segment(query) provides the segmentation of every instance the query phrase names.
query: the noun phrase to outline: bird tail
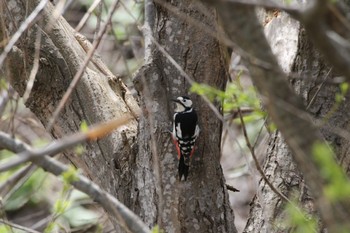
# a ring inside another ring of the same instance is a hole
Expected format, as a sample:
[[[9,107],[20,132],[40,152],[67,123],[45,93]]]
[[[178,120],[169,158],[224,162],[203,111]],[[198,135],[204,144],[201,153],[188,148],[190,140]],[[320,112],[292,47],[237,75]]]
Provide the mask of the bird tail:
[[[178,168],[179,178],[180,182],[182,179],[182,175],[184,178],[186,182],[188,174],[189,168],[189,161],[190,157],[185,155],[181,155],[180,158]]]

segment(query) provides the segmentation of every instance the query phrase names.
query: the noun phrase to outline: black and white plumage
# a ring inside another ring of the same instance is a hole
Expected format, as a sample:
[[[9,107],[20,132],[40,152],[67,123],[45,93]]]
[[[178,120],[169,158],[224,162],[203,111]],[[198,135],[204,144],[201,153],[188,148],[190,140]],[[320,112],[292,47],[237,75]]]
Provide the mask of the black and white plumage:
[[[181,96],[173,100],[176,104],[175,112],[173,118],[173,129],[172,134],[173,138],[178,154],[179,164],[178,169],[180,181],[183,175],[186,181],[189,169],[190,159],[194,152],[194,148],[195,142],[199,134],[200,130],[198,124],[198,118],[196,112],[192,106],[192,101],[187,96]]]

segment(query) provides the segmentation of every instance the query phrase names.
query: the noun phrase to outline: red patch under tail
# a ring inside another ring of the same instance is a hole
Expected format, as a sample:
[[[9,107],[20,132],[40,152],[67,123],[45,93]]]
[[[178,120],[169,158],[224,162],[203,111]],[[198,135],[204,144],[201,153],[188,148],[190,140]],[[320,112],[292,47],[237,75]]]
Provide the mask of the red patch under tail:
[[[172,136],[173,142],[175,144],[177,153],[178,153],[178,159],[180,160],[181,153],[180,149],[179,144],[176,139],[175,140]]]

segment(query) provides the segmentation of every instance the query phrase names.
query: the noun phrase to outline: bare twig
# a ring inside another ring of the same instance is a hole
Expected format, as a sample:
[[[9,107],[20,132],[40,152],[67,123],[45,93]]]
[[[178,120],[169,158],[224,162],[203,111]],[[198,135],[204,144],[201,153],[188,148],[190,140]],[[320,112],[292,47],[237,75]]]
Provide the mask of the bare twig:
[[[101,1],[102,0],[95,0],[91,5],[88,10],[84,15],[77,26],[76,26],[75,30],[78,32],[80,32],[80,31],[84,26],[89,18],[93,12],[94,10],[98,5]]]
[[[350,55],[350,43],[345,39],[335,32],[326,23],[325,19],[328,14],[334,14],[334,6],[330,2],[326,0],[320,0],[316,1],[313,1],[313,6],[305,10],[299,17],[294,18],[298,20],[304,25],[308,35],[312,40],[319,50],[328,61],[339,72],[344,75],[349,82],[350,76]],[[339,18],[339,13],[334,15],[341,21],[346,30],[349,26],[349,24],[343,22],[344,20]]]
[[[34,172],[37,167],[35,165],[31,164],[32,165],[28,165],[20,169],[13,174],[2,183],[0,185],[0,195],[4,200],[8,199],[6,197],[11,195],[8,195],[13,189],[14,186],[17,186],[25,181],[28,176]]]
[[[76,0],[68,0],[65,5],[63,9],[62,14],[64,14],[67,10],[68,8],[69,10],[70,5]]]
[[[102,19],[102,8],[103,4],[101,3],[98,4],[98,9],[96,11],[97,21],[95,30],[94,34],[94,38],[93,41],[95,41],[97,39],[98,33],[100,30]],[[112,19],[109,21],[112,22]],[[107,10],[106,10],[107,12],[109,11]],[[103,2],[104,4],[104,1]]]
[[[226,184],[226,188],[230,191],[235,192],[240,192],[240,190],[239,190],[234,187],[230,185]]]
[[[29,97],[30,94],[33,86],[34,84],[35,78],[39,68],[40,49],[42,36],[41,30],[38,26],[38,28],[36,32],[37,33],[35,43],[35,48],[34,57],[33,66],[30,73],[29,80],[28,78],[26,89],[23,95],[23,102],[25,103]]]
[[[26,232],[31,233],[40,233],[40,232],[26,227],[16,224],[0,218],[0,223],[4,223],[2,224],[7,225],[10,227]]]
[[[258,0],[228,0],[229,2],[236,3],[248,6],[257,7],[261,7],[267,9],[276,9],[284,11],[296,17],[299,17],[302,12],[297,8],[292,6],[288,6],[285,4],[281,4],[276,1],[262,0],[264,1]]]
[[[3,90],[0,93],[0,116],[3,116],[3,112],[5,111],[5,107],[6,107],[8,102],[10,98],[9,99],[9,94],[10,90],[7,91]]]
[[[81,175],[77,174],[74,181],[71,183],[74,187],[83,192],[89,195],[92,199],[101,204],[102,207],[115,217],[122,228],[128,232],[133,232],[150,233],[149,229],[141,220],[138,216],[137,216],[129,209],[113,196],[99,188],[100,187],[85,177]],[[44,156],[39,158],[33,157],[30,159],[37,165],[41,167],[45,170],[57,176],[58,176],[70,169],[65,165],[54,159],[48,156]],[[32,151],[32,149],[27,145],[20,141],[13,139],[10,135],[0,132],[0,146],[14,152],[19,153],[23,153],[26,151]]]
[[[282,10],[286,12],[305,26],[305,28],[309,36],[317,46],[324,56],[337,70],[342,72],[348,80],[350,76],[350,66],[349,68],[350,60],[349,56],[350,50],[348,41],[332,31],[329,28],[326,24],[324,19],[328,13],[333,14],[341,23],[346,29],[350,28],[349,22],[346,19],[337,9],[334,4],[326,0],[310,1],[310,4],[302,10],[299,10],[293,7],[290,7],[269,1],[245,0],[229,0],[233,3],[237,3],[248,6],[258,6],[270,9],[272,8]]]
[[[336,5],[329,5],[328,8],[334,15],[344,26],[349,32],[350,30],[350,25],[348,19],[343,15],[341,13],[337,7],[334,6]]]
[[[276,195],[280,197],[283,201],[288,202],[293,207],[300,213],[302,213],[300,209],[289,199],[282,193],[269,181],[260,165],[260,164],[255,154],[255,150],[253,146],[252,146],[248,137],[247,131],[245,125],[242,113],[240,110],[240,108],[238,108],[238,111],[240,119],[242,126],[244,137],[246,141],[247,146],[250,151],[258,171],[261,176],[265,182]]]
[[[238,110],[232,110],[229,114],[225,114],[224,119],[227,120],[231,120],[235,119],[239,117],[238,114]],[[255,110],[253,108],[247,107],[242,107],[241,110],[240,110],[243,115],[253,113]]]
[[[125,68],[126,73],[130,79],[132,76],[132,74],[129,68],[129,66],[127,60],[123,54],[124,53],[120,53],[120,58],[121,58]],[[120,4],[129,15],[134,21],[136,25],[140,25],[140,24],[137,19],[123,2],[121,0]],[[120,42],[117,37],[117,33],[115,31],[113,34],[114,39],[118,48],[120,46]],[[113,29],[112,30],[114,31],[116,27],[114,26],[112,20],[110,22],[112,26]],[[119,59],[118,57],[117,62]]]
[[[242,113],[240,110],[240,108],[238,108],[238,112],[240,120],[242,125],[242,129],[243,133],[246,143],[247,146],[250,151],[256,166],[260,174],[266,183],[271,189],[274,192],[283,200],[287,202],[292,203],[287,197],[274,187],[272,183],[269,181],[260,165],[258,160],[255,154],[255,151],[249,140],[243,117]]]
[[[317,91],[316,92],[312,97],[308,104],[307,105],[306,110],[308,110],[314,102],[316,98],[321,90],[323,86],[327,80],[332,70],[332,68],[330,68],[330,69],[319,86],[318,87]]]
[[[255,146],[258,140],[258,138],[262,131],[262,126],[257,137],[254,143],[254,145],[251,145],[247,132],[244,121],[242,113],[238,107],[238,114],[242,125],[242,129],[247,146],[250,151],[253,158],[255,164],[259,173],[265,182],[276,195],[286,202],[287,202],[300,213],[302,213],[300,209],[289,199],[282,193],[269,181],[260,165],[260,164],[255,153]]]
[[[95,41],[93,42],[91,50],[88,53],[83,63],[78,71],[75,75],[73,79],[63,97],[59,103],[52,116],[48,124],[47,129],[49,131],[51,130],[59,114],[63,108],[65,104],[77,85],[82,76],[85,69],[89,63],[102,38],[106,31],[109,24],[109,22],[118,6],[119,0],[115,0],[114,4],[111,6],[111,10],[108,13],[107,19],[105,24],[102,27]]]
[[[29,16],[24,21],[16,32],[9,41],[4,50],[0,56],[0,66],[1,68],[4,61],[8,54],[21,36],[25,30],[27,30],[32,23],[36,20],[39,14],[44,8],[46,5],[48,1],[49,0],[42,0]]]
[[[29,149],[19,154],[16,158],[12,159],[6,163],[0,165],[0,172],[8,170],[12,168],[35,158],[41,157],[47,155],[54,155],[64,150],[72,147],[85,141],[90,140],[96,140],[96,139],[104,136],[112,131],[116,128],[121,126],[125,124],[132,119],[132,116],[128,115],[123,117],[115,119],[105,123],[103,123],[92,128],[87,132],[80,132],[64,138],[60,140],[55,141],[49,145],[41,149]],[[0,132],[0,136],[5,133]]]

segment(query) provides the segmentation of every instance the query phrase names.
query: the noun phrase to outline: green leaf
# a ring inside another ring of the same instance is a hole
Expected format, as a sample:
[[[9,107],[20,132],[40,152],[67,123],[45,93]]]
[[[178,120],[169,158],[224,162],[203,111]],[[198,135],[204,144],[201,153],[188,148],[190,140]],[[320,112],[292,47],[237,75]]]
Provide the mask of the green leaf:
[[[8,159],[12,157],[14,155],[16,155],[14,153],[5,149],[4,149],[0,151],[0,160]],[[3,160],[2,162],[4,162]]]
[[[6,80],[7,79],[3,77],[1,78],[0,79],[0,91],[3,90],[4,90],[8,89],[8,84]]]
[[[16,190],[4,204],[5,208],[5,210],[9,211],[10,210],[16,210],[28,203],[32,204],[36,204],[45,198],[46,193],[42,187],[46,178],[46,173],[41,169],[39,169],[34,172],[26,182],[17,190]]]
[[[64,213],[63,216],[64,217],[65,217],[70,224],[71,226],[76,227],[82,226],[88,224],[96,224],[98,221],[99,217],[96,213],[81,206],[77,206],[73,208],[71,208]]]
[[[346,94],[349,88],[349,84],[346,82],[344,82],[340,84],[340,86],[341,94],[344,95]]]
[[[345,96],[347,93],[349,89],[349,84],[346,82],[344,82],[339,85],[340,91],[340,93],[336,93],[335,96],[335,102],[338,104],[345,100]]]
[[[89,196],[85,193],[80,191],[80,190],[75,189],[73,190],[72,191],[70,195],[70,201],[74,202],[86,199],[89,199]]]
[[[336,93],[335,96],[335,101],[338,105],[340,103],[344,100],[344,96],[342,94],[338,93]]]
[[[161,229],[160,229],[158,225],[155,225],[152,229],[152,231],[150,232],[155,233],[163,233],[165,232]]]
[[[57,224],[54,222],[50,222],[47,226],[44,231],[44,233],[51,233],[56,231],[53,231],[57,228]]]
[[[254,109],[250,114],[252,117],[248,119],[254,119],[258,120],[265,115],[261,109],[260,102],[259,98],[257,96],[256,91],[254,87],[243,88],[240,83],[239,77],[236,82],[228,84],[225,91],[221,91],[206,84],[193,83],[190,91],[202,96],[206,96],[211,102],[218,101],[222,103],[224,112],[229,113],[235,110],[239,107],[246,107]]]
[[[63,199],[58,199],[55,203],[53,209],[54,214],[59,215],[63,214],[71,205],[71,202],[70,201],[62,200]]]
[[[68,184],[70,184],[75,181],[78,180],[78,170],[76,168],[71,165],[70,165],[68,169],[64,172],[61,175],[63,179],[64,182]]]
[[[321,175],[326,181],[324,189],[325,194],[331,201],[346,200],[350,195],[350,183],[345,173],[341,167],[337,163],[335,159],[332,151],[327,144],[323,143],[315,143],[312,150],[312,153],[316,161],[319,166]]]
[[[84,120],[83,120],[80,125],[80,131],[84,133],[87,132],[88,132],[89,128],[87,122]]]
[[[313,216],[308,214],[301,209],[297,206],[296,202],[292,203],[288,203],[286,207],[286,208],[288,215],[288,222],[289,226],[293,227],[293,233],[312,233],[317,232],[318,227],[317,222],[317,220]]]
[[[1,224],[0,227],[0,233],[7,233],[12,232],[11,228],[8,226],[4,224]]]
[[[83,154],[85,151],[85,149],[83,145],[78,145],[76,146],[75,146],[74,150],[75,154],[79,156]]]
[[[267,126],[269,131],[272,132],[276,130],[277,130],[277,126],[272,122],[270,122],[270,124],[269,122]]]
[[[202,95],[207,97],[210,101],[214,101],[217,96],[222,96],[222,94],[223,92],[214,88],[210,86],[205,84],[193,83],[191,87],[190,91],[199,94],[197,95]]]

